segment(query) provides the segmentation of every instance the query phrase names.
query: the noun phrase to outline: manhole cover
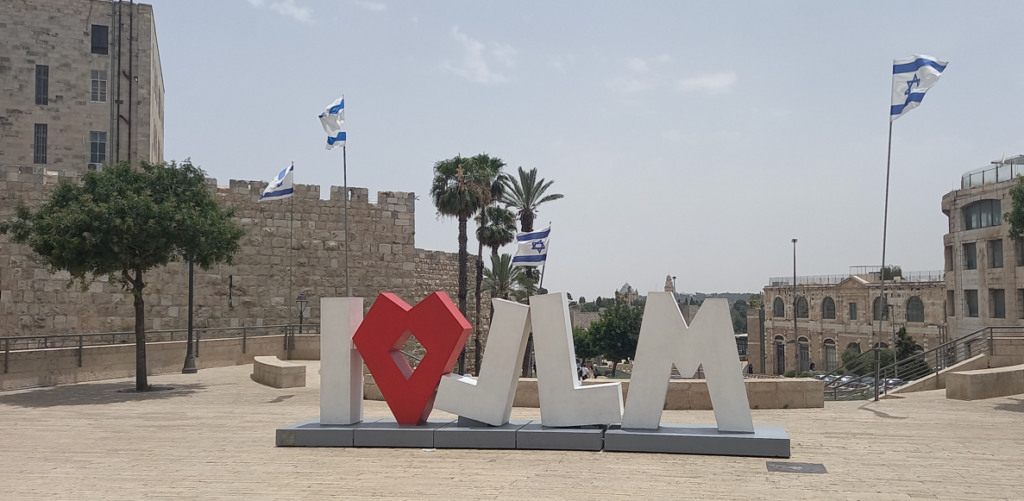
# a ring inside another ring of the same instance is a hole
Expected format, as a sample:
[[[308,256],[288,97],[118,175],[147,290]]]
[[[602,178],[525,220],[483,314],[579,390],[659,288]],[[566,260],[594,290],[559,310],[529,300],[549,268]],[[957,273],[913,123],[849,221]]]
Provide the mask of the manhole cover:
[[[827,473],[826,469],[823,464],[787,462],[766,462],[768,471],[771,472],[808,473],[815,474],[823,474]]]

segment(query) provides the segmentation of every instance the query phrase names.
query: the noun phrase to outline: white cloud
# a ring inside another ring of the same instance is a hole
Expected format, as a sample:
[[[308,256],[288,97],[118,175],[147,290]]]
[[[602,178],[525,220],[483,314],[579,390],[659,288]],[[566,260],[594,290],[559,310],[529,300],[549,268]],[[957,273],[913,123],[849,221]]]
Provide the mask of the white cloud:
[[[660,87],[666,80],[656,71],[656,66],[669,62],[671,58],[665,54],[657,57],[646,60],[642,58],[634,57],[627,60],[625,64],[628,71],[625,75],[618,76],[606,82],[607,86],[612,90],[628,94],[640,92]]]
[[[675,89],[680,92],[684,92],[703,91],[711,95],[720,94],[729,91],[737,79],[736,74],[732,72],[708,74],[676,81]]]
[[[648,66],[646,62],[642,59],[638,58],[631,58],[627,63],[627,67],[632,71],[640,73],[644,73],[648,71]]]
[[[295,4],[295,0],[285,0],[273,2],[268,5],[265,0],[247,0],[253,7],[262,8],[265,4],[272,10],[282,15],[291,17],[298,21],[309,24],[313,24],[312,15],[312,10],[308,7],[301,7]]]
[[[575,57],[571,54],[564,56],[553,56],[548,59],[547,66],[559,70],[564,70],[565,66],[571,64],[575,62]]]
[[[359,6],[365,9],[370,11],[374,11],[378,12],[386,10],[387,6],[382,3],[369,0],[355,0],[354,3]]]
[[[452,36],[463,46],[464,52],[462,60],[458,65],[447,59],[441,62],[441,67],[473,82],[480,83],[497,83],[506,81],[505,76],[491,69],[487,60],[486,45],[460,32],[457,25],[452,30]],[[494,43],[489,54],[496,61],[502,63],[507,67],[512,67],[515,63],[514,58],[517,53],[515,49],[507,44],[498,44]]]

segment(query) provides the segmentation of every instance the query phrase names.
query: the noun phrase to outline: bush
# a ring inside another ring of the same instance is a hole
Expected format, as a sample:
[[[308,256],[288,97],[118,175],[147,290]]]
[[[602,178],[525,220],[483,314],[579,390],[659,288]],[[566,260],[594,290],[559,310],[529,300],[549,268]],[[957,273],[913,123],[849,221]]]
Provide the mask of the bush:
[[[784,377],[791,378],[796,377],[797,372],[794,370],[787,370],[783,375]]]
[[[815,375],[811,372],[802,372],[796,377],[807,378],[813,378],[814,376]]]

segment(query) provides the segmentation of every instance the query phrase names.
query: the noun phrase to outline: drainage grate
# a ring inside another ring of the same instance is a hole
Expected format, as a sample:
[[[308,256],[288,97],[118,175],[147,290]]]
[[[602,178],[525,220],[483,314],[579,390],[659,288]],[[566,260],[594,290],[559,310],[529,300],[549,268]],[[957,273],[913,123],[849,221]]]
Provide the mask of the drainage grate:
[[[811,474],[823,474],[827,473],[826,469],[823,464],[787,462],[776,462],[770,461],[766,463],[768,472],[810,473]]]

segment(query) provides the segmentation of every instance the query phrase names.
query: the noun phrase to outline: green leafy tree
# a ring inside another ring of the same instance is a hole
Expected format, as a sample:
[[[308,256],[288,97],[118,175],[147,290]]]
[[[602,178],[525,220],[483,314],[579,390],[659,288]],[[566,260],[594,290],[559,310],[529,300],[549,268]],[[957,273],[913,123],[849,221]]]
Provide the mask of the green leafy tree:
[[[762,309],[763,305],[762,297],[758,294],[751,294],[748,300],[748,304],[750,309]]]
[[[190,260],[204,270],[219,262],[231,263],[245,230],[231,221],[233,211],[221,208],[210,194],[203,171],[187,161],[179,165],[150,164],[143,162],[137,170],[124,163],[84,175],[80,185],[63,182],[56,187],[47,201],[34,213],[25,205],[18,205],[13,219],[0,223],[0,233],[9,234],[14,242],[28,246],[52,272],[67,271],[71,278],[69,286],[78,284],[84,291],[95,277],[104,276],[131,292],[134,298],[136,346],[136,391],[148,391],[144,306],[145,274],[150,270],[180,260]]]
[[[491,255],[491,267],[484,270],[485,279],[484,282],[484,289],[491,297],[508,300],[516,295],[521,283],[521,278],[523,275],[522,268],[518,267],[512,266],[512,256],[509,254],[502,254],[498,256]]]
[[[747,333],[747,317],[748,305],[746,301],[742,300],[737,300],[730,310],[734,331],[734,333],[740,334],[741,333]]]
[[[601,313],[599,320],[591,325],[589,330],[591,341],[595,350],[607,359],[612,361],[614,374],[619,361],[635,356],[644,309],[640,307],[634,307],[622,301],[615,304]]]
[[[1018,175],[1017,183],[1010,189],[1010,195],[1012,203],[1011,210],[1003,215],[1003,220],[1010,224],[1009,235],[1011,238],[1018,239],[1024,236],[1024,176]]]
[[[518,171],[518,177],[510,176],[506,178],[506,187],[502,202],[514,209],[521,224],[521,231],[525,233],[534,231],[534,222],[540,205],[563,198],[563,194],[547,193],[554,181],[547,181],[542,178],[538,180],[536,167],[528,171],[519,166]],[[533,351],[533,338],[531,333],[524,358],[523,367],[523,376],[526,377],[530,372],[530,355]],[[526,276],[532,279],[534,275],[534,270],[527,267]]]
[[[592,359],[600,354],[593,344],[592,339],[588,330],[580,327],[572,327],[574,346],[576,357],[584,361]]]

